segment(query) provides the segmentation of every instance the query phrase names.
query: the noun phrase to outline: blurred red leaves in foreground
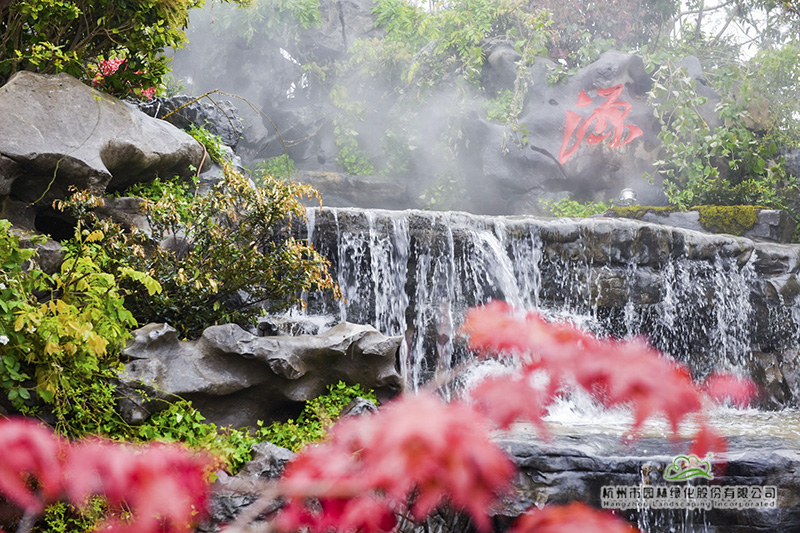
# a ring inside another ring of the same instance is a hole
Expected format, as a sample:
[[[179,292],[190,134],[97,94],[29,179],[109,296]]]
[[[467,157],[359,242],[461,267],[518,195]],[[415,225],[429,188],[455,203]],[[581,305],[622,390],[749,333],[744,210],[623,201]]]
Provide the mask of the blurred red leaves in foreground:
[[[487,510],[510,485],[515,470],[507,456],[491,441],[490,430],[509,427],[515,420],[528,420],[544,431],[543,416],[566,380],[577,384],[607,406],[629,405],[634,411],[634,432],[651,416],[664,415],[675,432],[688,415],[702,412],[702,393],[692,380],[687,369],[666,358],[640,340],[626,341],[598,339],[570,324],[548,322],[535,312],[522,314],[503,303],[496,302],[468,311],[463,329],[472,348],[482,355],[516,356],[521,368],[517,375],[487,379],[471,392],[472,404],[456,401],[445,403],[430,393],[403,397],[370,416],[348,419],[335,426],[325,442],[305,449],[261,498],[266,502],[281,499],[285,504],[272,522],[283,531],[388,531],[395,527],[398,515],[420,520],[445,503],[468,513],[479,530],[491,529]],[[101,524],[103,531],[155,532],[187,531],[204,516],[207,491],[206,476],[211,460],[180,448],[161,445],[134,447],[97,440],[67,443],[33,422],[22,420],[0,421],[0,492],[29,514],[39,514],[45,505],[61,498],[79,505],[92,495],[104,495],[111,506],[131,510],[131,519]],[[513,533],[628,533],[635,529],[611,514],[578,503],[528,511],[513,525]],[[703,389],[712,399],[728,399],[742,406],[756,391],[752,383],[732,376],[713,375]],[[725,443],[700,416],[692,453],[702,456],[709,450],[720,450]],[[237,522],[225,531],[245,531],[250,524]],[[251,519],[261,512],[253,505]]]
[[[632,533],[638,530],[610,513],[598,511],[579,503],[572,503],[567,505],[560,505],[548,506],[540,510],[528,511],[519,518],[511,529],[509,533]]]
[[[755,384],[746,379],[726,374],[714,373],[704,383],[703,388],[708,395],[715,401],[720,402],[727,400],[738,407],[746,407],[752,397],[756,396],[757,390]]]
[[[130,515],[124,520],[109,519],[97,528],[107,532],[154,533],[193,531],[192,526],[205,516],[208,491],[207,475],[214,464],[211,457],[192,452],[182,447],[158,444],[136,447],[97,439],[71,443],[55,435],[48,429],[30,420],[22,419],[0,420],[0,493],[28,514],[37,515],[50,503],[63,499],[81,507],[92,495],[104,496],[112,509],[125,510],[119,515]]]
[[[601,339],[569,323],[551,323],[535,312],[520,313],[503,302],[496,301],[468,311],[462,330],[469,338],[470,347],[481,355],[509,355],[518,359],[522,367],[517,375],[493,378],[490,383],[479,385],[471,394],[478,407],[500,427],[508,427],[514,420],[525,419],[542,427],[541,416],[554,399],[565,381],[574,382],[608,408],[628,404],[634,413],[634,424],[630,431],[635,434],[646,420],[655,415],[665,415],[674,434],[689,414],[702,412],[702,391],[692,380],[688,368],[663,356],[640,339],[629,340]],[[710,378],[705,387],[711,399],[730,398],[740,405],[745,405],[757,390],[748,380],[718,373]],[[701,456],[712,450],[721,451],[725,441],[718,437],[702,416],[698,418],[699,429],[691,453]],[[543,373],[549,378],[545,387],[533,387],[531,377]],[[512,399],[531,396],[540,402],[538,406],[520,405]],[[514,391],[514,398],[502,399],[502,390]]]
[[[479,531],[491,530],[487,512],[497,497],[509,489],[514,469],[506,455],[489,439],[489,422],[469,406],[457,401],[445,403],[427,392],[416,396],[405,397],[391,404],[374,416],[348,420],[335,428],[329,441],[304,451],[288,466],[278,492],[290,500],[279,514],[277,524],[281,531],[295,531],[306,528],[311,532],[344,531],[390,531],[395,525],[395,514],[408,509],[415,521],[423,519],[444,502],[468,513]],[[557,531],[561,533],[628,533],[635,530],[610,513],[594,510],[582,504],[531,511],[519,519],[512,530],[518,533]],[[318,498],[319,505],[308,505],[310,496]]]
[[[309,448],[288,466],[281,483],[281,492],[291,500],[280,516],[279,524],[286,532],[308,527],[313,531],[326,532],[332,524],[342,525],[341,530],[389,531],[395,523],[387,519],[379,529],[370,529],[362,522],[377,516],[393,516],[407,504],[413,517],[419,521],[446,501],[468,512],[480,529],[489,529],[487,509],[500,493],[509,487],[514,468],[504,453],[490,441],[488,421],[470,407],[458,402],[445,403],[427,392],[416,396],[407,396],[388,405],[375,416],[348,420],[334,428],[330,439],[319,446]],[[321,482],[337,487],[348,500],[331,505],[319,489]],[[308,496],[321,497],[321,509],[316,512],[305,506]],[[351,512],[351,506],[372,506],[373,516]]]

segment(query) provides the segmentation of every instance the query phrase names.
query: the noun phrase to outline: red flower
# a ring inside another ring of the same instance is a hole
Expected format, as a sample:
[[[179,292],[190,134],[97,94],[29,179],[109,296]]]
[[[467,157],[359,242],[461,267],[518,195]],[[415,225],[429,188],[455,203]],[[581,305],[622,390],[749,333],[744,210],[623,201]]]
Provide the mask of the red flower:
[[[121,65],[125,63],[127,59],[111,59],[105,60],[99,62],[100,70],[103,76],[109,76],[117,72]]]

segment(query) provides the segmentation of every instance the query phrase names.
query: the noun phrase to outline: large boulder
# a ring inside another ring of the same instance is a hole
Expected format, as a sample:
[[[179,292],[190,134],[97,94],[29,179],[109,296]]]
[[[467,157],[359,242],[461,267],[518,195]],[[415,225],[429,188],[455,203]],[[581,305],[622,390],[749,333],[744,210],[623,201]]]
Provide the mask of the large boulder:
[[[124,386],[134,389],[144,386],[149,390],[149,396],[174,395],[191,400],[210,422],[238,427],[254,426],[258,420],[271,421],[293,412],[299,403],[323,395],[329,385],[342,381],[374,389],[379,399],[388,399],[402,391],[403,381],[396,368],[398,353],[402,339],[398,337],[386,337],[370,326],[342,323],[319,335],[257,337],[232,324],[215,326],[206,329],[198,341],[179,341],[174,329],[164,324],[151,324],[136,331],[124,354],[130,360],[121,379]],[[158,405],[152,402],[123,402],[123,415],[132,423],[139,422]]]
[[[609,50],[597,60],[563,81],[553,84],[547,79],[559,68],[548,59],[537,59],[527,75],[528,86],[522,112],[518,119],[519,131],[513,131],[510,126],[493,122],[475,113],[468,124],[466,138],[469,144],[463,169],[471,200],[470,211],[491,214],[534,214],[542,212],[540,198],[560,198],[570,194],[575,198],[586,200],[607,200],[617,198],[623,188],[632,188],[642,204],[661,205],[666,201],[659,183],[651,184],[642,178],[645,173],[655,174],[654,161],[658,159],[660,147],[658,136],[660,127],[647,96],[653,82],[640,56]],[[509,44],[493,43],[483,80],[494,92],[512,88],[516,73],[515,53]],[[694,60],[686,60],[687,69],[707,94],[708,120],[714,122],[713,106],[720,99],[702,84],[702,71]]]
[[[65,74],[51,76],[19,71],[0,91],[0,153],[0,196],[5,210],[29,226],[41,213],[39,208],[30,204],[49,205],[55,199],[65,197],[70,186],[111,192],[120,190],[134,183],[160,176],[189,175],[191,166],[198,166],[203,155],[203,147],[186,133],[163,121],[150,118],[132,105],[95,90]]]

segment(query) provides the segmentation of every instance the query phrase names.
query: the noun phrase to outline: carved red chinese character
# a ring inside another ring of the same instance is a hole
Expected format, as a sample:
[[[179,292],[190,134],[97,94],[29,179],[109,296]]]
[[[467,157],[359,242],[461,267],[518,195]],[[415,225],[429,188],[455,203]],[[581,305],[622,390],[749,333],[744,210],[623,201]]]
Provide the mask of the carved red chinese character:
[[[632,108],[632,104],[618,99],[624,87],[620,84],[616,86],[597,90],[598,96],[606,98],[606,101],[596,108],[586,119],[572,111],[566,111],[566,120],[564,137],[559,154],[559,162],[564,165],[575,152],[584,140],[590,145],[595,145],[610,138],[609,146],[613,148],[627,144],[642,135],[643,131],[637,126],[624,123]],[[581,107],[589,107],[594,101],[581,89],[576,106]]]

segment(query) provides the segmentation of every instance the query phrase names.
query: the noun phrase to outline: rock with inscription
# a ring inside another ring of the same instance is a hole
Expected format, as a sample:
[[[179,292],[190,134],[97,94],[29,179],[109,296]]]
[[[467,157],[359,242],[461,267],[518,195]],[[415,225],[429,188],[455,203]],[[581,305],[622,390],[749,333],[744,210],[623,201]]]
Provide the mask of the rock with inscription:
[[[547,80],[558,67],[546,59],[537,59],[528,74],[529,86],[516,129],[481,118],[476,114],[467,126],[467,163],[463,167],[474,211],[491,214],[542,213],[539,198],[560,198],[570,194],[574,199],[608,201],[618,197],[623,188],[634,189],[640,202],[657,205],[665,201],[659,184],[652,185],[642,178],[645,173],[654,174],[654,161],[658,159],[660,126],[648,101],[652,80],[639,56],[610,50],[563,82],[552,84]],[[513,50],[500,44],[492,47],[490,66],[497,70],[513,60]],[[490,79],[496,81],[503,77],[496,71]],[[699,79],[703,72],[699,70],[693,74]],[[710,96],[711,108],[716,99]]]

